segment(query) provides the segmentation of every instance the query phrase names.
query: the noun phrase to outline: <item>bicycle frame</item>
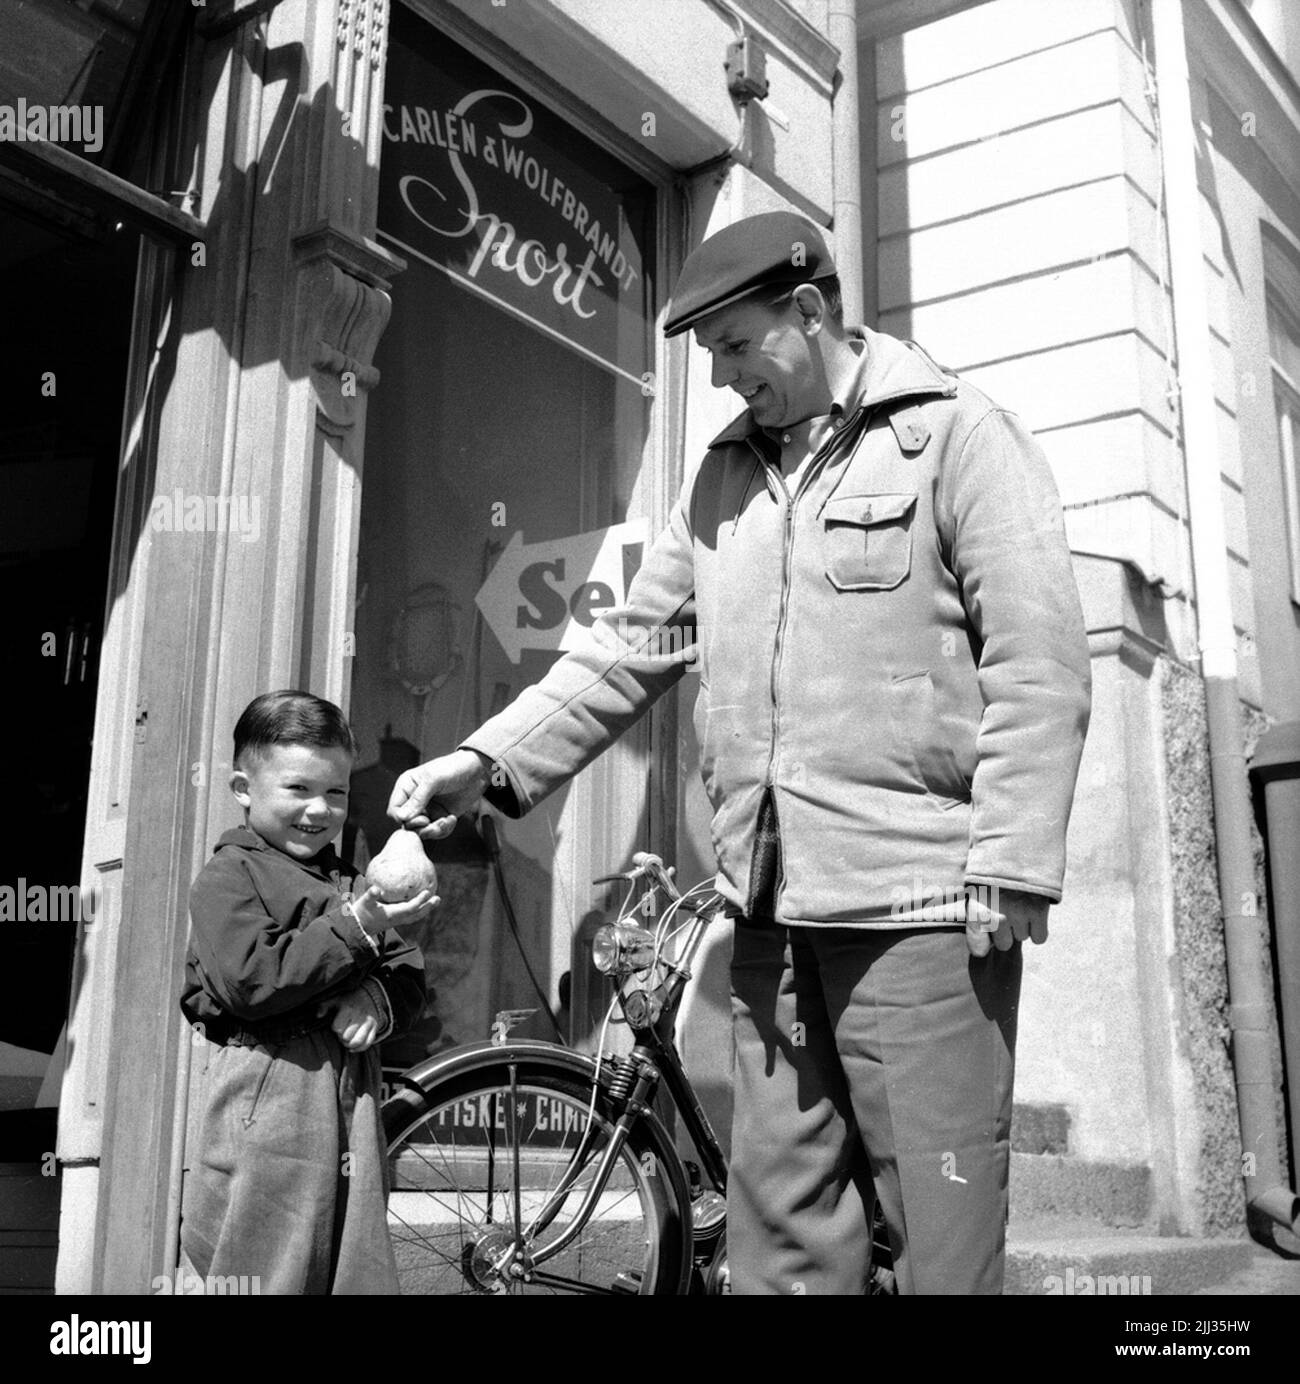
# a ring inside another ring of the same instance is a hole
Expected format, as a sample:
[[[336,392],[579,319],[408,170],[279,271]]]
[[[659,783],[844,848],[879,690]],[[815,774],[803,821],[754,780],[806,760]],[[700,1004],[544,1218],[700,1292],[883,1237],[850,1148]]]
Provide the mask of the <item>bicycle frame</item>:
[[[531,1060],[545,1062],[591,1084],[599,1080],[596,1058],[544,1040],[518,1040],[502,1044],[488,1040],[453,1048],[410,1069],[397,1080],[417,1093],[478,1070],[521,1065]],[[541,1264],[558,1254],[584,1226],[597,1200],[633,1120],[640,1120],[658,1151],[659,1174],[667,1178],[677,1205],[688,1206],[692,1195],[670,1134],[651,1103],[629,1100],[610,1139],[593,1182],[564,1236],[531,1254],[532,1264]],[[584,1135],[561,1182],[533,1221],[533,1227],[543,1229],[558,1215],[576,1178],[587,1165],[592,1153],[589,1137]],[[516,1241],[511,1251],[522,1248]]]
[[[633,920],[635,889],[628,890],[614,922],[598,929],[592,945],[597,969],[616,979],[618,1001],[633,1039],[631,1053],[593,1056],[545,1040],[508,1040],[509,1024],[534,1011],[504,1011],[498,1015],[494,1039],[451,1049],[408,1070],[397,1081],[407,1092],[393,1098],[395,1123],[431,1107],[440,1088],[448,1089],[443,1103],[454,1103],[458,1093],[494,1093],[502,1104],[489,1124],[486,1196],[490,1207],[499,1158],[503,1181],[513,1174],[510,1224],[490,1214],[461,1246],[485,1257],[462,1269],[471,1285],[489,1289],[515,1281],[600,1292],[538,1269],[573,1244],[597,1215],[620,1154],[640,1164],[643,1176],[661,1176],[654,1198],[659,1227],[671,1231],[669,1258],[658,1261],[653,1292],[728,1292],[726,1218],[727,1161],[683,1064],[674,1039],[677,1013],[704,931],[723,903],[715,893],[698,899],[703,883],[682,896],[659,857],[637,853],[631,870],[594,883],[648,881],[670,901],[652,931]],[[560,1175],[525,1226],[521,1195],[520,1080],[592,1093],[587,1122],[575,1128],[578,1144],[555,1169]],[[877,1200],[872,1230],[872,1258],[863,1293],[878,1296],[896,1292],[890,1237]],[[699,1167],[685,1159],[653,1104],[662,1083],[699,1158]],[[574,1197],[581,1177],[592,1171],[579,1203],[555,1241],[537,1243]],[[634,1291],[643,1278],[630,1266],[615,1279],[615,1290]],[[605,1097],[599,1120],[594,1118],[600,1089]]]
[[[679,1206],[690,1206],[691,1193],[672,1139],[652,1104],[661,1080],[678,1111],[713,1189],[725,1196],[727,1177],[726,1162],[716,1135],[684,1069],[674,1038],[676,1015],[690,972],[689,967],[711,917],[705,905],[684,901],[662,867],[657,872],[641,869],[634,873],[654,878],[691,918],[675,961],[659,957],[650,975],[663,968],[666,977],[650,990],[644,985],[625,992],[626,975],[617,996],[634,1039],[632,1052],[610,1063],[543,1040],[489,1041],[464,1046],[430,1059],[404,1073],[399,1082],[418,1091],[483,1067],[507,1065],[512,1088],[518,1063],[541,1059],[593,1084],[599,1082],[609,1091],[613,1080],[611,1065],[626,1078],[629,1066],[635,1075],[629,1092],[615,1096],[621,1107],[595,1172],[563,1234],[537,1249],[526,1249],[533,1268],[560,1254],[582,1232],[607,1185],[609,1176],[635,1122],[642,1120],[665,1155],[661,1160]],[[527,1228],[530,1239],[554,1222],[571,1195],[575,1183],[597,1152],[596,1125],[586,1129],[561,1179]],[[516,1206],[514,1241],[508,1253],[524,1252],[524,1229]],[[628,916],[626,900],[618,921]],[[518,1138],[510,1140],[518,1157]],[[644,997],[639,1005],[630,1003],[635,996]],[[511,1111],[517,1108],[512,1089]]]
[[[725,1195],[727,1180],[727,1168],[718,1139],[686,1073],[675,1043],[675,1026],[678,1007],[690,974],[689,966],[709,920],[698,915],[680,961],[671,964],[669,980],[659,988],[665,991],[662,1010],[657,1020],[639,1027],[628,1016],[628,1023],[636,1040],[631,1057],[633,1061],[649,1061],[655,1063],[715,1190]]]
[[[603,1192],[609,1175],[633,1121],[654,1114],[651,1104],[660,1081],[664,1082],[715,1190],[725,1196],[727,1177],[726,1162],[715,1133],[685,1071],[674,1040],[676,1014],[686,982],[690,979],[689,963],[709,921],[696,909],[689,938],[677,963],[660,962],[669,969],[669,978],[652,992],[633,991],[659,999],[661,1007],[650,1023],[637,1023],[629,1012],[626,995],[618,995],[636,1042],[627,1060],[636,1069],[636,1078],[605,1149],[598,1169],[566,1231],[532,1257],[534,1264],[541,1264],[564,1249],[581,1231]],[[545,1229],[562,1209],[572,1187],[590,1157],[590,1128],[576,1149],[568,1169],[533,1223],[533,1229]]]

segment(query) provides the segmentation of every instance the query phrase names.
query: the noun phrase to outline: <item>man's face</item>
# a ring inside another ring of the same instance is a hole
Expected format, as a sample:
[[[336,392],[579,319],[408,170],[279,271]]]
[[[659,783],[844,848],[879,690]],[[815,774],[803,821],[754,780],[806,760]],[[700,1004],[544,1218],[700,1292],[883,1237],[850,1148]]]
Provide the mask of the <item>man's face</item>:
[[[343,748],[276,744],[256,756],[232,775],[231,786],[237,801],[245,808],[247,824],[270,845],[297,860],[310,860],[338,836],[346,821],[352,758]]]
[[[757,424],[777,428],[797,423],[824,410],[824,375],[814,343],[819,324],[810,324],[794,300],[773,307],[757,299],[743,299],[703,319],[695,328],[696,341],[712,354],[712,386],[733,389],[744,400]]]

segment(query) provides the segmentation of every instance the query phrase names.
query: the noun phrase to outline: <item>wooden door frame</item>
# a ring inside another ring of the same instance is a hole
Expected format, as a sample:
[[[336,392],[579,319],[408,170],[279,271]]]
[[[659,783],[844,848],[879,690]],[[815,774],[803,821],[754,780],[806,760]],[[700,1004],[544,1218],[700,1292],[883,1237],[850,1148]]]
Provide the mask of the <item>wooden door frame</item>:
[[[121,886],[97,920],[100,946],[87,945],[78,959],[80,999],[72,1008],[59,1151],[76,1175],[64,1181],[59,1291],[149,1293],[174,1267],[193,1044],[178,1007],[187,935],[188,887],[229,818],[228,745],[234,718],[252,696],[270,686],[305,685],[336,701],[346,697],[362,434],[373,350],[388,317],[388,281],[402,263],[373,243],[387,0],[280,0],[276,7],[249,7],[230,25],[197,38],[191,54],[196,130],[177,119],[170,130],[208,232],[188,256],[148,249],[141,269],[112,571],[83,875],[117,874]],[[218,497],[257,496],[266,520],[259,542],[227,532],[157,533],[148,522],[153,500],[176,492]]]

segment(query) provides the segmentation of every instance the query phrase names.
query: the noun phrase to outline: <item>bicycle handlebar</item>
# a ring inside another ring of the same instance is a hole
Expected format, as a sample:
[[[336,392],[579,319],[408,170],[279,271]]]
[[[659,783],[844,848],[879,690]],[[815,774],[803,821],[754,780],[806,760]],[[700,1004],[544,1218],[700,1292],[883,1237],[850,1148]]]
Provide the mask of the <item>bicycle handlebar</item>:
[[[663,888],[670,899],[678,901],[682,896],[672,877],[674,872],[671,867],[665,868],[662,858],[655,854],[646,852],[638,852],[633,855],[633,866],[639,872],[647,876]]]
[[[601,884],[619,882],[634,882],[639,878],[648,877],[655,885],[662,887],[670,900],[679,900],[683,897],[673,878],[675,871],[672,867],[666,867],[661,857],[653,853],[638,852],[633,855],[633,868],[628,871],[596,878],[592,884]]]

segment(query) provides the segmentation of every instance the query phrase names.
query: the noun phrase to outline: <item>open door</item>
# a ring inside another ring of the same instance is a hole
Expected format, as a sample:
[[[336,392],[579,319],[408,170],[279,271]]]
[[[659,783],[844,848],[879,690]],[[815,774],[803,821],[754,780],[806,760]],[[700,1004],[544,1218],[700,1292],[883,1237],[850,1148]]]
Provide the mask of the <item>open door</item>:
[[[53,1290],[60,1178],[55,1160],[57,1108],[67,1052],[66,1029],[76,940],[96,934],[101,897],[95,889],[82,890],[81,866],[111,546],[137,238],[66,218],[62,223],[0,198],[0,270],[5,280],[5,329],[0,345],[0,371],[8,384],[6,418],[0,430],[0,600],[10,660],[5,695],[12,791],[4,795],[0,879],[0,921],[4,922],[7,962],[0,976],[0,1291]]]

